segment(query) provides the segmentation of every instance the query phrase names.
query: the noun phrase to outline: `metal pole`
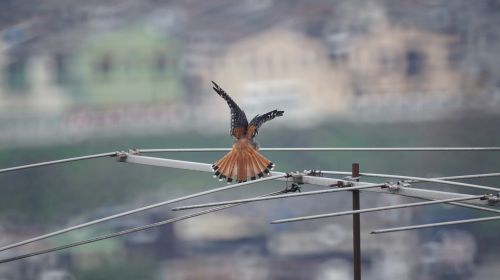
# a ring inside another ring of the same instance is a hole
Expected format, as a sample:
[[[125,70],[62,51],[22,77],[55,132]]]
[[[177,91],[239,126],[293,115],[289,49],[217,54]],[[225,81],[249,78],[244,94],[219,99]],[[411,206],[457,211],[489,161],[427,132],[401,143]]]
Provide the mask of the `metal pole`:
[[[360,215],[361,214],[357,213],[353,215],[353,262],[354,276],[354,280],[361,280],[361,248],[360,225]],[[360,210],[360,194],[359,190],[352,190],[352,205],[353,210]],[[359,182],[359,163],[352,163],[352,178]]]

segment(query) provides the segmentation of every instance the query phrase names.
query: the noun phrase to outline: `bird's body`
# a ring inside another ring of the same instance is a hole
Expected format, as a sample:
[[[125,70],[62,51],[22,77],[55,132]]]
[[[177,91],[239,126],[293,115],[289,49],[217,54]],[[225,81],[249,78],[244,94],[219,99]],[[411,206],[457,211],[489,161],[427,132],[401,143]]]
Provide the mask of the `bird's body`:
[[[219,160],[214,163],[212,167],[219,179],[225,179],[230,183],[234,178],[241,183],[249,178],[253,180],[257,178],[265,176],[269,174],[269,170],[275,165],[258,152],[258,146],[255,141],[255,137],[258,133],[260,126],[267,121],[283,115],[283,111],[274,110],[263,115],[258,115],[253,118],[249,125],[245,114],[231,98],[217,84],[213,82],[215,91],[223,98],[225,99],[229,106],[231,111],[231,127],[230,134],[235,137],[235,141],[233,145],[232,150]]]

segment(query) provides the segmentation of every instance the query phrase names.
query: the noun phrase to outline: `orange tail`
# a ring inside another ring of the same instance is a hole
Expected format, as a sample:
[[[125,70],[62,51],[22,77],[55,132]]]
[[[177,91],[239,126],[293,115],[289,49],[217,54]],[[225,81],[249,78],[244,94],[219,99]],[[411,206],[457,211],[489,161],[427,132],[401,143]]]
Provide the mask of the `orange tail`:
[[[273,169],[274,164],[259,153],[252,145],[245,143],[241,144],[235,144],[230,152],[228,153],[222,158],[212,165],[212,167],[215,172],[213,177],[219,177],[219,181],[225,179],[229,182],[232,182],[233,178],[239,182],[244,182],[249,178],[252,180],[269,175],[270,174],[269,169]]]

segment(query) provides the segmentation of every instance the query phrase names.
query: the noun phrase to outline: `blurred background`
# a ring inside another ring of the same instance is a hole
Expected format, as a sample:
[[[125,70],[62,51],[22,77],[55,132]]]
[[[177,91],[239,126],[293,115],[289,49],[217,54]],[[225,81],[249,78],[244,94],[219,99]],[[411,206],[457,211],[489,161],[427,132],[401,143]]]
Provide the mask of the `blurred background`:
[[[244,109],[249,117],[277,108],[285,110],[285,116],[265,125],[257,139],[262,147],[498,146],[500,142],[500,1],[389,0],[345,1],[323,0],[170,1],[154,0],[105,0],[97,1],[49,0],[29,1],[0,0],[0,168],[76,156],[136,148],[230,147],[228,106],[212,91],[210,80],[218,82]],[[134,234],[54,253],[0,265],[0,279],[60,280],[65,279],[161,279],[170,280],[213,279],[352,279],[351,217],[344,217],[281,225],[268,225],[274,219],[346,210],[350,208],[350,194],[340,194],[272,201],[247,205]],[[113,159],[105,158],[0,174],[0,245],[5,245],[86,221],[222,185],[208,174],[118,163]],[[363,279],[497,279],[500,272],[497,236],[500,226],[493,222],[371,236],[367,233],[377,228],[477,217],[484,213],[452,206],[435,206],[362,214]],[[352,162],[359,162],[362,171],[430,177],[436,176],[499,172],[500,158],[495,152],[366,152],[304,153],[264,152],[283,171],[314,169],[349,171]],[[164,207],[0,253],[2,258],[64,244],[180,215]],[[186,204],[258,195],[283,189],[285,184],[273,181],[190,201]],[[417,201],[397,196],[361,192],[362,208]],[[158,154],[158,156],[209,163],[219,159],[223,153]],[[469,190],[425,184],[424,188],[465,192]],[[473,182],[496,187],[499,179],[481,179]]]

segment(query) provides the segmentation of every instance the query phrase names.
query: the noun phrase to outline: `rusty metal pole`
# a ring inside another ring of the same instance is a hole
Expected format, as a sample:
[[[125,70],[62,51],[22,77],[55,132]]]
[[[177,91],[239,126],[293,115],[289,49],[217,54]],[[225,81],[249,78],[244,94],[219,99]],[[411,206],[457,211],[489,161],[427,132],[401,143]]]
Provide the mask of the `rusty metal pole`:
[[[360,220],[360,215],[360,213],[353,214],[353,264],[354,280],[361,280],[361,255]],[[359,190],[353,190],[352,193],[352,210],[360,210],[360,194]],[[352,178],[359,178],[360,175],[359,168],[359,163],[352,163]],[[359,181],[359,179],[354,180]]]

